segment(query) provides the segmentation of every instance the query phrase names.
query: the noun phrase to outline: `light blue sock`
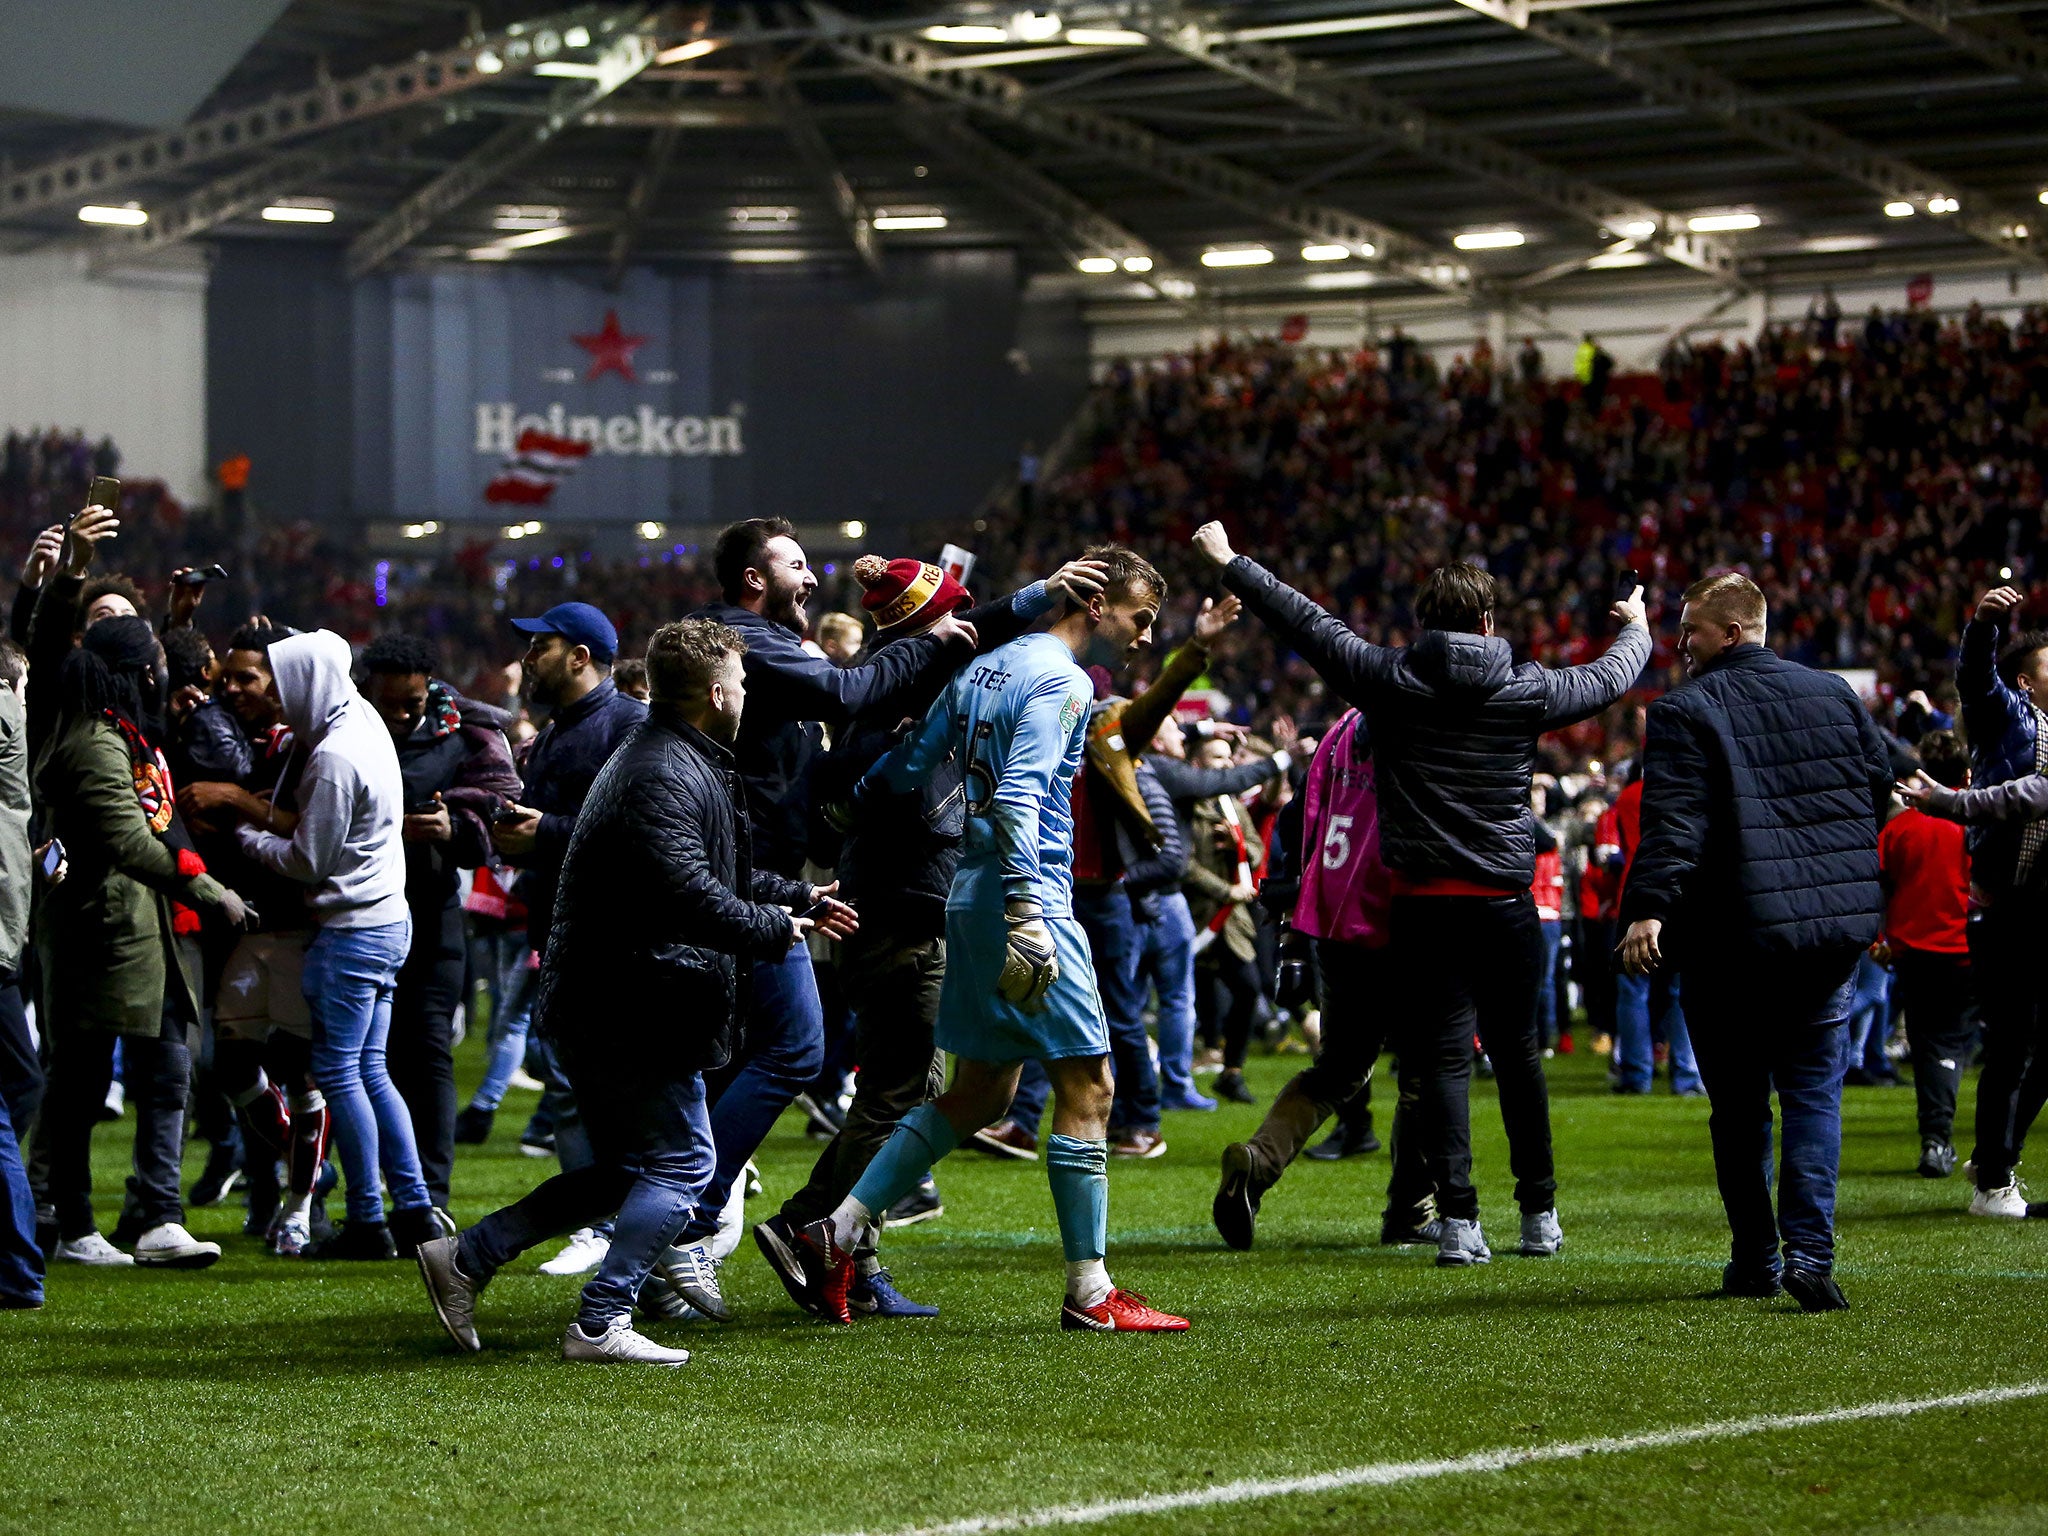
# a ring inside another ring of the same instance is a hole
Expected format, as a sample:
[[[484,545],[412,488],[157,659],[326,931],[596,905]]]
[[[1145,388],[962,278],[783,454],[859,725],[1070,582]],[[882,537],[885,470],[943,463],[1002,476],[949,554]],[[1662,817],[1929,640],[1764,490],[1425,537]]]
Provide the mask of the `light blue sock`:
[[[851,1198],[877,1217],[916,1187],[936,1163],[955,1149],[959,1142],[951,1125],[934,1104],[922,1104],[903,1117],[884,1146],[875,1155],[851,1192]]]
[[[1045,1161],[1061,1233],[1064,1255],[1069,1264],[1102,1260],[1106,1254],[1108,1142],[1084,1140],[1055,1133],[1048,1138]]]

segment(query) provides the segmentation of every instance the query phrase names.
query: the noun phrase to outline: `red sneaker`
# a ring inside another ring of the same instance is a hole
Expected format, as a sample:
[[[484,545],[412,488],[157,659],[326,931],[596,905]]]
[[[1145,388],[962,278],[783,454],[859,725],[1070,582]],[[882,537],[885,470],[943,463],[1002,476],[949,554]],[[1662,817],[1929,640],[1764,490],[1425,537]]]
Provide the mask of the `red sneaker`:
[[[1104,1301],[1093,1307],[1083,1308],[1070,1298],[1064,1302],[1060,1322],[1063,1330],[1171,1332],[1185,1331],[1190,1327],[1188,1319],[1163,1313],[1150,1307],[1145,1297],[1119,1288],[1113,1289]]]
[[[851,1325],[853,1320],[848,1296],[855,1276],[855,1257],[834,1244],[830,1220],[822,1220],[805,1225],[797,1233],[797,1254],[816,1302],[814,1314],[824,1321],[839,1325]]]

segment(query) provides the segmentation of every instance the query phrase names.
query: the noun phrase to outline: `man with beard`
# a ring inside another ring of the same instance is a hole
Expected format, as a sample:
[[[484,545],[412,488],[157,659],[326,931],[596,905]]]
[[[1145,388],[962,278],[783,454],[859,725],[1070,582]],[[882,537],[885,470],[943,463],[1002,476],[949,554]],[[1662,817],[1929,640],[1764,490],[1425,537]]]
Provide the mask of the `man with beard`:
[[[1102,545],[1083,556],[1104,566],[1102,592],[1069,608],[1049,629],[1014,640],[966,668],[936,700],[916,731],[864,777],[858,798],[912,792],[957,758],[968,820],[962,857],[946,902],[947,967],[941,986],[936,1044],[958,1058],[954,1081],[943,1095],[908,1112],[831,1215],[801,1228],[794,1246],[822,1317],[847,1325],[856,1251],[874,1222],[966,1138],[1008,1110],[1026,1059],[1041,1061],[1053,1083],[1056,1114],[1045,1158],[1068,1271],[1060,1327],[1088,1331],[1184,1332],[1188,1323],[1113,1285],[1106,1268],[1108,1123],[1113,1097],[1109,1032],[1086,934],[1074,916],[1072,788],[1086,745],[1092,686],[1077,657],[1119,667],[1147,643],[1165,595],[1165,582],[1149,564],[1127,549]]]
[[[413,921],[412,947],[398,979],[389,1051],[391,1076],[410,1112],[427,1185],[436,1207],[444,1212],[449,1204],[456,1122],[453,1022],[466,970],[464,923],[459,897],[459,872],[491,861],[490,821],[499,806],[522,792],[503,730],[508,722],[503,712],[463,697],[433,675],[434,649],[416,637],[394,632],[376,638],[362,654],[363,693],[393,736],[404,786],[404,836],[408,901]]]
[[[725,529],[714,548],[714,569],[726,599],[697,615],[735,630],[743,639],[748,708],[733,751],[745,789],[755,866],[794,881],[803,879],[809,843],[811,769],[822,748],[821,724],[840,730],[857,715],[955,670],[974,650],[974,630],[948,612],[923,636],[874,650],[859,666],[841,667],[803,648],[807,601],[818,585],[791,525],[782,519],[752,519]],[[779,959],[753,961],[744,1051],[708,1082],[718,1166],[664,1273],[692,1305],[714,1319],[728,1318],[708,1246],[735,1180],[784,1109],[817,1077],[823,1062],[823,1011],[807,947],[796,944]],[[813,895],[820,923],[845,906],[831,899],[837,882]]]
[[[752,867],[738,779],[729,748],[747,703],[739,636],[724,626],[689,619],[661,627],[648,645],[651,710],[592,783],[560,868],[559,899],[545,951],[536,1016],[586,1113],[594,1159],[584,1168],[565,1171],[459,1236],[423,1244],[418,1257],[430,1299],[448,1334],[467,1352],[482,1348],[473,1321],[477,1297],[497,1269],[542,1237],[616,1212],[616,1235],[562,1342],[565,1360],[681,1366],[690,1353],[657,1344],[631,1328],[631,1310],[655,1263],[697,1203],[714,1162],[703,1072],[724,1063],[734,1045],[738,962],[801,946],[812,923],[789,908],[812,899],[809,887]],[[842,907],[827,930],[849,933],[852,913]]]
[[[562,861],[578,814],[596,776],[628,732],[646,718],[648,705],[619,693],[611,675],[618,645],[617,632],[605,614],[587,603],[558,604],[536,619],[513,619],[513,627],[532,637],[521,668],[528,699],[551,710],[550,718],[528,748],[519,803],[500,813],[490,832],[498,853],[521,869],[517,890],[529,911],[528,933],[537,947],[546,943]],[[593,1155],[571,1091],[543,1041],[535,1054],[551,1087],[542,1102],[553,1123],[557,1156],[565,1172],[589,1166]],[[607,1239],[593,1231],[579,1231],[562,1254],[550,1262],[552,1273],[579,1273],[597,1266]]]

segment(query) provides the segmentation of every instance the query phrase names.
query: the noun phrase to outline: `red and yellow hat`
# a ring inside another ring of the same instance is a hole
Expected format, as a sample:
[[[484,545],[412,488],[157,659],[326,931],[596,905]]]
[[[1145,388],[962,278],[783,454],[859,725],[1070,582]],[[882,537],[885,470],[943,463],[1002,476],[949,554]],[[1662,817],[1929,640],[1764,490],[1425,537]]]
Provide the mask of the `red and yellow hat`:
[[[873,554],[861,556],[854,564],[854,575],[865,590],[862,605],[882,635],[917,634],[945,616],[971,606],[972,600],[967,591],[938,565],[907,559],[886,560]]]

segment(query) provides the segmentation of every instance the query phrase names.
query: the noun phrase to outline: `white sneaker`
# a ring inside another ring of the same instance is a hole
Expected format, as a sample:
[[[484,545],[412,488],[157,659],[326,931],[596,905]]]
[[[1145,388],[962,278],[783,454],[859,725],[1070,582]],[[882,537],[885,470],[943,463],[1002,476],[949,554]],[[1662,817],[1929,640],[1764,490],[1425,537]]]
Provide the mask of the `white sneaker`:
[[[2016,1219],[2024,1219],[2027,1215],[2027,1201],[2019,1182],[2015,1179],[2001,1188],[1989,1191],[1976,1190],[1967,1211],[1974,1216]]]
[[[547,1085],[521,1069],[515,1069],[507,1081],[508,1089],[537,1093],[545,1092]]]
[[[720,1289],[718,1265],[711,1256],[706,1243],[700,1242],[688,1245],[668,1247],[657,1262],[657,1269],[691,1307],[716,1322],[729,1322],[732,1315]]]
[[[690,1358],[689,1351],[661,1345],[632,1330],[630,1315],[620,1314],[604,1333],[594,1338],[586,1335],[578,1323],[572,1322],[564,1336],[562,1354],[566,1361],[607,1363],[612,1362],[635,1363],[674,1367],[686,1364]]]
[[[184,1269],[202,1269],[216,1263],[223,1251],[218,1243],[197,1240],[179,1223],[169,1222],[150,1229],[139,1238],[132,1249],[135,1263],[145,1266]]]
[[[125,1087],[121,1078],[117,1077],[110,1082],[104,1101],[104,1119],[117,1120],[123,1118],[125,1111]]]
[[[53,1256],[56,1260],[95,1266],[110,1267],[132,1266],[136,1261],[132,1255],[117,1248],[98,1231],[81,1238],[59,1242]]]
[[[267,1238],[268,1249],[277,1257],[302,1258],[314,1243],[309,1220],[305,1215],[288,1214],[275,1223]]]
[[[1478,1220],[1443,1218],[1436,1264],[1445,1267],[1460,1267],[1490,1263],[1491,1255]]]
[[[608,1253],[609,1239],[597,1235],[591,1228],[579,1228],[560,1252],[540,1266],[540,1273],[556,1276],[571,1276],[594,1272],[601,1264]]]
[[[1564,1239],[1556,1213],[1553,1209],[1545,1212],[1522,1215],[1519,1254],[1529,1257],[1547,1257],[1556,1255],[1560,1251]]]

